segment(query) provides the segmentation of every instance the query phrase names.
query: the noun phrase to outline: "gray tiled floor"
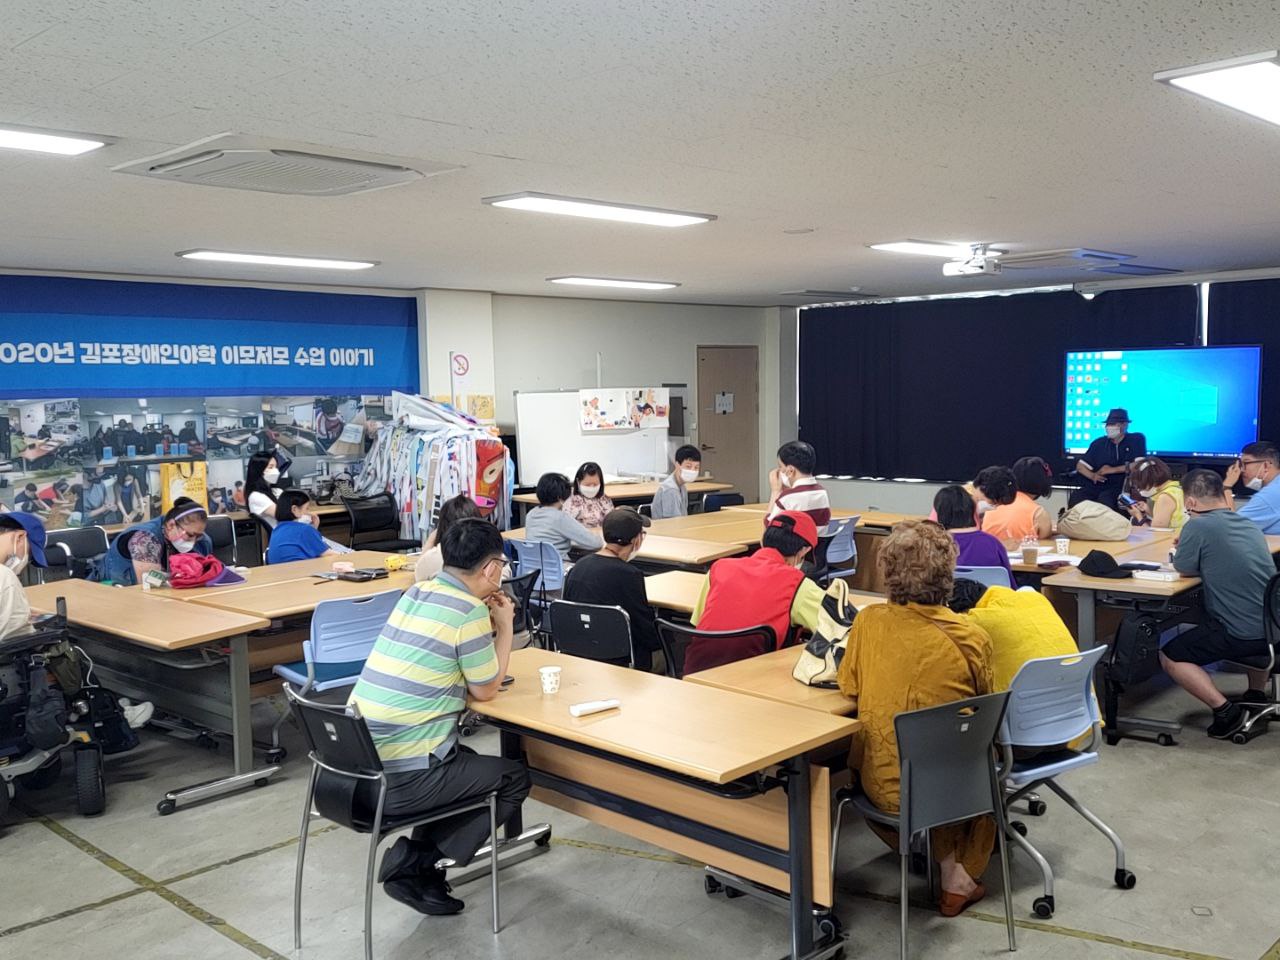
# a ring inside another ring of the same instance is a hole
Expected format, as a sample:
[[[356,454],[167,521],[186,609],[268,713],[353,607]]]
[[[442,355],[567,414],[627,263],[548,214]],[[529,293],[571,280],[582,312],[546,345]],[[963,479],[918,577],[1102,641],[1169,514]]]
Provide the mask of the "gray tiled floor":
[[[220,774],[230,763],[226,755],[149,732],[139,750],[109,761],[109,811],[94,820],[75,816],[69,779],[23,800],[96,848],[165,887],[144,889],[40,823],[14,811],[0,832],[0,933],[0,958],[76,954],[89,942],[98,957],[219,959],[267,955],[309,960],[346,960],[361,953],[363,838],[332,830],[317,833],[310,843],[303,952],[292,948],[290,905],[295,847],[286,843],[296,833],[306,772],[297,750],[273,785],[161,818],[154,802],[168,788]],[[1104,750],[1102,765],[1074,776],[1068,785],[1124,837],[1139,886],[1125,893],[1110,884],[1114,867],[1109,844],[1054,797],[1044,818],[1026,818],[1033,839],[1057,869],[1057,912],[1051,922],[1019,929],[1020,955],[1033,958],[1262,957],[1280,937],[1273,869],[1280,810],[1280,730],[1245,747],[1210,742],[1202,734],[1206,719],[1178,690],[1156,689],[1140,709],[1156,715],[1187,718],[1190,724],[1176,749],[1128,741]],[[552,821],[557,841],[548,854],[503,873],[504,932],[495,938],[488,932],[488,886],[483,880],[458,889],[469,907],[457,918],[423,918],[375,892],[375,948],[380,958],[643,958],[648,957],[777,958],[788,950],[783,913],[750,898],[706,897],[699,869],[636,841],[530,801],[525,820]],[[842,843],[839,912],[848,929],[850,957],[896,957],[896,860],[867,831],[853,823]],[[1001,912],[998,888],[973,916],[946,921],[924,907],[911,911],[912,956],[932,958],[995,957],[1006,952]],[[1015,915],[1028,921],[1040,878],[1026,858],[1014,855]],[[497,749],[492,732],[474,740],[480,750]],[[259,704],[255,718],[265,730],[271,710]],[[999,871],[992,867],[988,886],[999,888]],[[162,897],[191,905],[192,916]]]

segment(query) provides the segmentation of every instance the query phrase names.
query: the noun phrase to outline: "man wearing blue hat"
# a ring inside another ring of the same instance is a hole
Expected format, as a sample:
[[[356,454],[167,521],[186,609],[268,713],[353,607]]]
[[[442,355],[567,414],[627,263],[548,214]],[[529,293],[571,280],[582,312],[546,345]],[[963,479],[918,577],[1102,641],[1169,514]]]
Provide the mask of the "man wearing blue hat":
[[[42,568],[46,565],[44,549],[46,541],[46,533],[41,519],[34,514],[19,512],[0,513],[0,640],[28,629],[30,619],[30,608],[19,577],[30,562]]]

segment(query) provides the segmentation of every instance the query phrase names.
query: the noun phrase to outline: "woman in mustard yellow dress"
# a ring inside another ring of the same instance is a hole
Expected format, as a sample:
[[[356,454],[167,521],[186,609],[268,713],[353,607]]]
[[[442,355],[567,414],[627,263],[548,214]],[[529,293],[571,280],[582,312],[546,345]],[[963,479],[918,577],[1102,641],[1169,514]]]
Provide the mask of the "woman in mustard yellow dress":
[[[992,692],[991,642],[984,630],[946,607],[953,585],[956,545],[940,525],[929,521],[908,521],[895,525],[876,558],[890,602],[866,608],[856,618],[837,678],[842,693],[857,700],[861,728],[854,738],[850,763],[868,797],[883,811],[898,812],[900,799],[899,759],[893,722],[896,715]],[[984,817],[932,830],[932,847],[940,867],[942,891],[939,911],[945,916],[954,916],[986,895],[980,879],[988,864],[996,837],[994,818]],[[868,825],[896,850],[897,833],[873,824]]]

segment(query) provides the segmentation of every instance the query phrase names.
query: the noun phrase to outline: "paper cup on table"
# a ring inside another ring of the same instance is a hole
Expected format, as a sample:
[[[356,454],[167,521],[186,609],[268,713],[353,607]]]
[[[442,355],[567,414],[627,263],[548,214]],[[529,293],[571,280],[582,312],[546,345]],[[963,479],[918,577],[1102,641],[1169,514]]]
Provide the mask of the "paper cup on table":
[[[1063,537],[1057,537],[1054,542],[1057,554],[1062,555],[1066,555],[1068,552],[1070,543],[1069,538]]]
[[[1038,565],[1039,553],[1038,545],[1022,546],[1022,562],[1026,565]]]
[[[539,672],[542,690],[543,693],[548,695],[557,693],[560,689],[561,673],[561,667],[557,666],[544,666],[539,668]]]

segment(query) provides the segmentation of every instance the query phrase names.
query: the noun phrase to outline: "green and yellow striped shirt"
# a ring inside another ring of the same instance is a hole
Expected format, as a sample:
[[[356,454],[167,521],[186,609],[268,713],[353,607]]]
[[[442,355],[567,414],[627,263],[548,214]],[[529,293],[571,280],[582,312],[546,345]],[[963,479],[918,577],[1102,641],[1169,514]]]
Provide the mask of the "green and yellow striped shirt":
[[[454,578],[443,572],[433,580],[414,585],[402,597],[379,636],[348,701],[360,709],[387,772],[427,768],[433,757],[444,758],[456,744],[459,718],[465,707],[466,684],[482,685],[494,681],[499,671],[488,607]]]

